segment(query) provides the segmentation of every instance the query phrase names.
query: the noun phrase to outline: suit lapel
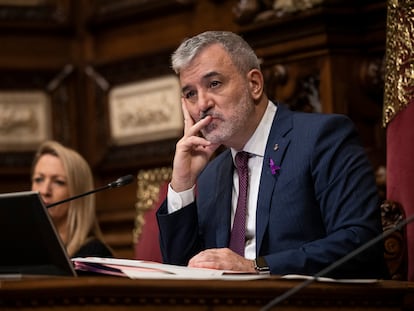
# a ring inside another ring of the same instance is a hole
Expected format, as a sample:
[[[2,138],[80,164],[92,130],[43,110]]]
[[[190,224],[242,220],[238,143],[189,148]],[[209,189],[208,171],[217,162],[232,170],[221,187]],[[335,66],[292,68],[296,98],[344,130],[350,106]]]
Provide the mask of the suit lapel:
[[[291,139],[286,135],[292,128],[292,113],[284,107],[279,105],[276,115],[274,119],[266,147],[263,166],[261,176],[258,197],[258,201],[256,215],[256,253],[260,255],[260,250],[263,240],[263,238],[269,224],[269,216],[272,203],[272,199],[275,187],[279,174],[283,174],[283,159]],[[273,175],[270,163],[271,158],[275,166],[279,166],[281,170],[277,170]]]

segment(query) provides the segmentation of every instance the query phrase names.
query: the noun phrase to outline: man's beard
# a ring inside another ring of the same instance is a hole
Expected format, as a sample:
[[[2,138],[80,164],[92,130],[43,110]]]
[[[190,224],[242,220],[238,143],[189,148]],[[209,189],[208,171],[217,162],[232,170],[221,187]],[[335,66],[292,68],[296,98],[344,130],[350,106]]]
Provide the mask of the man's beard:
[[[213,123],[214,121],[218,119],[214,119],[211,123],[201,130],[201,132],[204,138],[213,143],[221,143],[222,138],[220,134],[221,133],[214,133],[214,131],[218,128],[217,124]]]
[[[207,114],[212,116],[213,120],[211,123],[201,130],[202,136],[212,143],[220,144],[224,144],[240,132],[245,125],[248,119],[248,116],[254,113],[254,103],[251,99],[247,90],[243,95],[232,116],[225,118],[220,114],[215,114],[213,111],[211,114]],[[230,124],[228,123],[234,121]]]

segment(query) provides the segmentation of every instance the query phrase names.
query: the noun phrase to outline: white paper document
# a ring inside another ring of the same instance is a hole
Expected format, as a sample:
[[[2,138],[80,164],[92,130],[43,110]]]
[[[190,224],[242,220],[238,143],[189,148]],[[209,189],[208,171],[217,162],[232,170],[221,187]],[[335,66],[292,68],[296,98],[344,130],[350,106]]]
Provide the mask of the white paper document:
[[[212,269],[194,268],[183,266],[164,264],[155,262],[138,260],[92,257],[84,258],[72,258],[75,270],[92,272],[110,275],[128,277],[132,279],[168,279],[209,280],[215,279],[224,280],[250,280],[268,278],[268,275],[227,270],[218,270]]]

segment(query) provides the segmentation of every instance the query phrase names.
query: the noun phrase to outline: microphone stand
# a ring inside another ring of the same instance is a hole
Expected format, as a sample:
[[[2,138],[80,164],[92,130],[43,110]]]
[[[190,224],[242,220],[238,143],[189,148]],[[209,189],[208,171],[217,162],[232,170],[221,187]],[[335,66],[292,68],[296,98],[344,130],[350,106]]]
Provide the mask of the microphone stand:
[[[50,204],[46,206],[46,208],[50,208],[57,205],[68,202],[69,201],[85,196],[90,194],[104,190],[110,188],[110,186],[108,185],[101,187],[90,191],[85,193],[80,194],[72,197],[67,198],[67,199]]]
[[[365,250],[377,243],[381,241],[396,231],[399,230],[414,220],[414,215],[412,215],[399,223],[394,227],[379,235],[346,255],[339,260],[336,261],[324,269],[317,273],[311,278],[303,282],[292,288],[283,294],[277,297],[272,300],[259,311],[267,311],[281,302],[312,283],[318,280],[318,278],[323,276],[332,271],[339,266],[361,253]]]
[[[133,176],[131,175],[127,175],[123,177],[121,177],[115,181],[108,184],[99,188],[71,197],[48,205],[47,204],[46,208],[50,208],[57,205],[85,196],[110,188],[120,187],[129,183],[133,181]]]

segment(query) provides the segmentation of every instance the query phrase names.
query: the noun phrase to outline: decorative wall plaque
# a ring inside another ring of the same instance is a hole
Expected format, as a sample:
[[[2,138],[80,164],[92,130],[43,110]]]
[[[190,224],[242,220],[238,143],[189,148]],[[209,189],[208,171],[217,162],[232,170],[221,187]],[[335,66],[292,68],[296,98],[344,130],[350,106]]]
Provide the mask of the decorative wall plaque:
[[[51,137],[51,120],[50,98],[46,93],[39,91],[14,91],[12,92],[0,92],[0,151],[20,151],[35,150],[41,142]]]
[[[180,89],[177,77],[172,75],[162,77],[118,86],[113,88],[109,94],[109,109],[110,129],[112,142],[116,145],[124,145],[142,143],[178,137],[182,134],[183,128],[183,120],[180,101]]]

